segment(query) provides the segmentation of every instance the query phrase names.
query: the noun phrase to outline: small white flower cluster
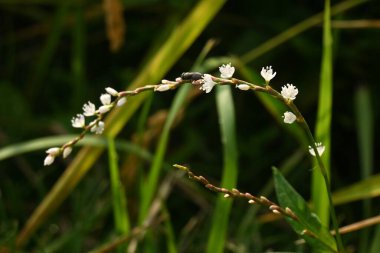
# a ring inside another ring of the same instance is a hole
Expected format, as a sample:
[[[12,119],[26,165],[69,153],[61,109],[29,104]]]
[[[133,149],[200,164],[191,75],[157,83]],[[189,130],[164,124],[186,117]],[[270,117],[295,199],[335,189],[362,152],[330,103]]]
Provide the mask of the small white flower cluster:
[[[107,93],[101,95],[100,100],[102,104],[97,110],[94,104],[89,101],[82,107],[84,113],[78,114],[72,118],[71,123],[74,128],[79,128],[88,129],[92,132],[96,134],[102,134],[104,130],[105,125],[103,121],[101,121],[102,115],[106,113],[116,105],[112,101],[112,96],[118,98],[116,106],[121,106],[127,101],[126,97],[119,98],[120,94],[114,89],[110,87],[105,88]],[[61,154],[65,158],[71,153],[72,149],[72,144],[66,144],[60,148],[56,147],[51,148],[46,151],[47,155],[44,161],[44,165],[46,166],[50,165],[54,162],[55,158]],[[86,124],[85,117],[92,117],[93,115],[98,117],[87,125]]]

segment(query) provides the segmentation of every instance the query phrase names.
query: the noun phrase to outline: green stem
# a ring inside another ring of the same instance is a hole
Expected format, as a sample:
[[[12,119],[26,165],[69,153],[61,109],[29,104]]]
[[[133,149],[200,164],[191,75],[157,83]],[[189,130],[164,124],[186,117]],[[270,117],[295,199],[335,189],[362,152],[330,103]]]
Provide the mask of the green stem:
[[[337,242],[338,247],[338,251],[344,253],[345,251],[340,233],[339,232],[339,228],[336,216],[336,213],[333,204],[331,192],[331,188],[330,181],[328,177],[327,171],[319,154],[316,146],[314,138],[306,121],[296,106],[296,105],[291,102],[292,103],[288,103],[289,109],[290,107],[294,113],[295,111],[297,118],[298,121],[304,129],[307,135],[313,149],[315,153],[320,170],[324,179],[325,184],[329,201],[329,208],[333,225],[335,231]]]

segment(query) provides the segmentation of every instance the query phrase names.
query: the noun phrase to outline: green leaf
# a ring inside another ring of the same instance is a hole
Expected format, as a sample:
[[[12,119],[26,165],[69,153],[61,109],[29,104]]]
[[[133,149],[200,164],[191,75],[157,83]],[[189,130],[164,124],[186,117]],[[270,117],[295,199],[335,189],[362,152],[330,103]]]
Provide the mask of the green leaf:
[[[130,224],[128,216],[128,212],[126,206],[126,197],[124,191],[123,185],[121,184],[121,180],[119,172],[117,152],[116,151],[115,142],[113,138],[109,137],[108,140],[109,167],[112,197],[115,228],[119,234],[127,234],[130,230]]]
[[[317,215],[311,212],[307,205],[306,201],[303,199],[287,181],[277,169],[273,167],[274,180],[277,197],[280,204],[283,208],[289,207],[296,215],[300,219],[296,221],[290,218],[286,218],[286,219],[296,233],[298,234],[308,243],[315,249],[325,250],[329,250],[331,252],[337,252],[336,242],[333,237],[329,232],[328,229],[322,226]],[[312,236],[302,233],[306,230],[311,232],[314,236]]]
[[[330,133],[332,113],[332,102],[333,96],[332,92],[333,86],[332,80],[333,70],[332,45],[332,38],[330,16],[330,2],[326,0],[325,5],[323,31],[323,47],[321,68],[319,93],[318,110],[316,125],[315,138],[316,142],[321,142],[325,147],[325,151],[321,158],[325,167],[328,178],[330,174],[330,161],[331,139]],[[315,211],[321,219],[321,222],[328,227],[330,214],[329,211],[329,202],[324,180],[324,178],[321,173],[320,169],[313,170],[312,187],[312,199]],[[319,167],[317,162],[315,159],[314,166]]]

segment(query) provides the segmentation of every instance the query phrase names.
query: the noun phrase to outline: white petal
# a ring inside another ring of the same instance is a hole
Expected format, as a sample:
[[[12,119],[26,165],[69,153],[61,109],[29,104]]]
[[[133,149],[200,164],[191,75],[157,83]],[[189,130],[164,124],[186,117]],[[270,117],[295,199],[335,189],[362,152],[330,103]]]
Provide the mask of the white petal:
[[[207,93],[211,92],[211,91],[216,84],[212,79],[212,76],[208,74],[204,74],[203,78],[202,79],[202,83],[203,83],[201,87],[200,88],[200,89],[205,91]]]
[[[261,75],[264,79],[267,83],[268,82],[276,76],[276,72],[273,72],[273,70],[271,66],[266,66],[268,67],[263,67],[261,71]]]
[[[292,112],[286,111],[288,112],[285,112],[283,116],[284,120],[284,123],[291,124],[297,119],[296,114],[295,116]]]
[[[289,100],[293,100],[295,99],[297,94],[298,94],[298,90],[295,85],[289,84],[287,84],[282,87],[281,94],[284,98]]]
[[[168,90],[172,87],[170,85],[166,84],[162,84],[157,86],[156,86],[154,90],[155,91],[163,92]]]
[[[241,90],[245,91],[250,89],[250,86],[246,84],[238,84],[240,85],[236,85],[236,89],[237,88]]]
[[[114,96],[118,96],[119,94],[116,90],[110,87],[106,87],[108,88],[105,88],[106,92],[111,95]]]
[[[221,78],[231,78],[233,75],[235,71],[235,69],[232,65],[231,67],[231,63],[227,64],[228,65],[223,64],[220,68],[219,66],[219,70],[221,73]]]
[[[90,131],[95,133],[96,134],[102,134],[104,130],[104,122],[100,121],[97,124],[92,127]]]
[[[107,112],[111,109],[111,106],[109,105],[102,105],[104,106],[100,106],[98,111],[99,111],[100,114],[103,114]]]
[[[126,97],[122,97],[122,98],[118,100],[117,105],[119,107],[125,104],[127,100],[127,98]]]
[[[71,122],[73,127],[76,128],[83,128],[85,125],[85,120],[84,115],[80,114],[77,114],[77,116],[72,118]]]
[[[88,116],[86,117],[93,116],[95,114],[96,110],[95,105],[89,101],[88,102],[88,103],[83,105],[84,116]]]
[[[52,164],[54,162],[55,156],[49,155],[44,159],[44,166],[48,166]]]
[[[111,102],[111,98],[110,94],[102,94],[100,97],[101,103],[104,105],[109,105]]]
[[[50,149],[46,150],[46,153],[50,155],[55,156],[59,154],[60,148],[56,147],[52,147],[54,148],[48,148]]]
[[[72,149],[69,145],[68,147],[64,148],[63,153],[63,158],[65,158],[70,155],[71,151],[72,153]]]

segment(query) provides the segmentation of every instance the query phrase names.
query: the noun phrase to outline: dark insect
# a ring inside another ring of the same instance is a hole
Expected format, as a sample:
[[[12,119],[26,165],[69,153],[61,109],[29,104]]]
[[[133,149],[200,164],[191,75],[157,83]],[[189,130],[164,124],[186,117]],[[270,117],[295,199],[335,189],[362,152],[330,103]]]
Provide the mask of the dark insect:
[[[202,79],[203,75],[202,73],[196,72],[185,72],[181,74],[181,78],[184,80],[192,81],[196,81],[200,79]]]

